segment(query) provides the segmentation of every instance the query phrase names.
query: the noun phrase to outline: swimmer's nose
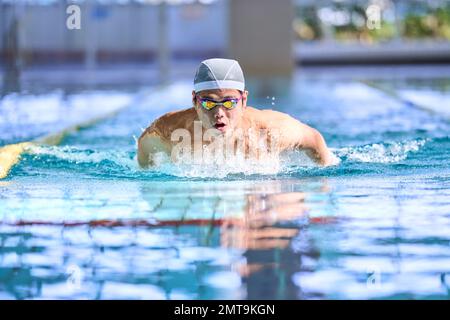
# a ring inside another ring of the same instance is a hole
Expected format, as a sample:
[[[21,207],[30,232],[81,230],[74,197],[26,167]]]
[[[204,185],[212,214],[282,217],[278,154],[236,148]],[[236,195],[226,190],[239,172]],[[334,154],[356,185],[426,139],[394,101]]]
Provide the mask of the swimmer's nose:
[[[225,113],[222,107],[216,107],[216,109],[214,115],[215,119],[220,119],[224,117]]]

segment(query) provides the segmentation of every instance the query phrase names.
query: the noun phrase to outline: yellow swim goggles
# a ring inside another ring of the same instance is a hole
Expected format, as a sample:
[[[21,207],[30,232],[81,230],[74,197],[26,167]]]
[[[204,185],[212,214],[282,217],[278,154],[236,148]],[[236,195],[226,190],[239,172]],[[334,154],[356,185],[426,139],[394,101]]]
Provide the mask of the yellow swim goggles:
[[[204,109],[209,110],[211,110],[217,106],[221,105],[225,107],[226,109],[230,110],[235,108],[240,100],[242,99],[242,94],[241,97],[237,98],[231,98],[220,101],[221,102],[217,101],[207,98],[202,98],[198,96],[196,96],[198,100]]]

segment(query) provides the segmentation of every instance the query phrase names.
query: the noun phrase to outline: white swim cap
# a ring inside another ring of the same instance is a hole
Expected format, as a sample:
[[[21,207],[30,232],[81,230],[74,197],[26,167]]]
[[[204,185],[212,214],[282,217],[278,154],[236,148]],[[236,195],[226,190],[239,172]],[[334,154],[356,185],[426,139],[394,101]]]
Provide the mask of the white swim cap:
[[[215,58],[202,61],[197,70],[194,80],[194,89],[196,93],[200,91],[214,89],[236,89],[241,91],[245,91],[245,81],[242,69],[236,60],[228,59]]]

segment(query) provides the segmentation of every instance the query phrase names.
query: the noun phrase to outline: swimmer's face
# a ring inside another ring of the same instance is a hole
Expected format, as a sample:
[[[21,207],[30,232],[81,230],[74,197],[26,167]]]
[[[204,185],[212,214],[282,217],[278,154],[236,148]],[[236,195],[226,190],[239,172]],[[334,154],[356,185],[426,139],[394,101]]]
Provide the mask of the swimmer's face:
[[[192,95],[193,104],[200,120],[205,129],[215,128],[223,133],[239,128],[247,102],[248,91],[240,92],[239,90],[231,89],[214,89],[212,90],[206,90],[198,92],[196,95],[193,90]],[[217,102],[221,102],[228,99],[240,99],[237,104],[233,109],[228,109],[221,105],[219,105],[210,110],[203,108],[197,96],[203,99],[206,98]]]

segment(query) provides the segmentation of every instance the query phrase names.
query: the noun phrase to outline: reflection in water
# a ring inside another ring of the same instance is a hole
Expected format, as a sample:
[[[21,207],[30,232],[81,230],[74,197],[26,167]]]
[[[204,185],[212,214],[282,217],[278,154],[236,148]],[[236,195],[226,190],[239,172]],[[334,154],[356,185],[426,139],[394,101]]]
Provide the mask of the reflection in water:
[[[300,256],[292,251],[289,246],[292,240],[301,230],[298,226],[298,221],[306,217],[305,192],[293,192],[289,193],[250,195],[247,198],[246,212],[242,223],[235,225],[227,223],[221,227],[221,246],[236,247],[244,250],[245,261],[236,269],[245,280],[247,291],[247,299],[267,299],[268,297],[276,299],[285,299],[296,296],[298,289],[290,280],[292,276],[300,267]]]
[[[302,256],[316,259],[317,255],[304,229],[312,219],[331,213],[329,192],[324,183],[295,180],[288,181],[178,182],[159,183],[141,182],[128,184],[122,195],[108,184],[90,186],[85,182],[83,191],[77,186],[46,183],[42,190],[35,186],[26,190],[26,200],[20,206],[30,215],[7,216],[6,212],[15,208],[7,192],[4,204],[0,208],[4,210],[0,232],[0,298],[86,298],[207,299],[255,299],[259,298],[292,299],[299,297],[299,289],[291,280],[294,273],[300,271]],[[40,211],[40,201],[47,199],[44,211]],[[296,248],[292,247],[292,239],[296,239]],[[305,246],[298,250],[299,243]],[[105,219],[106,214],[113,218]]]
[[[443,175],[429,176],[419,179],[373,177],[340,179],[330,178],[319,182],[317,177],[300,179],[239,181],[123,181],[119,184],[112,184],[108,181],[89,180],[68,184],[60,180],[36,179],[30,184],[19,179],[0,185],[0,298],[141,299],[270,299],[324,298],[448,297],[449,244],[448,190],[441,187]],[[368,282],[371,275],[380,280],[380,286]]]
[[[301,269],[301,256],[290,247],[292,239],[303,232],[302,227],[308,224],[312,206],[317,210],[310,216],[316,221],[327,221],[326,217],[333,213],[330,209],[329,192],[325,182],[319,182],[312,186],[303,181],[293,181],[275,181],[255,183],[243,183],[236,189],[236,183],[210,184],[203,184],[200,190],[194,187],[190,190],[184,189],[189,195],[181,212],[182,217],[178,220],[188,224],[195,220],[198,224],[203,220],[199,219],[199,213],[191,208],[194,202],[192,198],[201,195],[200,203],[205,208],[211,208],[209,212],[211,216],[210,225],[215,225],[219,228],[220,236],[217,243],[209,243],[214,247],[228,248],[232,250],[239,249],[243,257],[230,265],[230,270],[238,274],[246,292],[243,298],[252,299],[290,299],[298,297],[298,288],[291,280],[293,274]],[[164,206],[163,201],[159,201],[156,207],[153,205],[157,202],[152,195],[156,190],[142,188],[143,197],[148,199],[150,204],[161,210]],[[161,214],[156,214],[159,223],[168,223],[170,218]],[[318,257],[314,250],[305,253],[311,257]],[[300,236],[302,243],[308,242],[307,237]],[[208,210],[202,212],[208,214]]]

